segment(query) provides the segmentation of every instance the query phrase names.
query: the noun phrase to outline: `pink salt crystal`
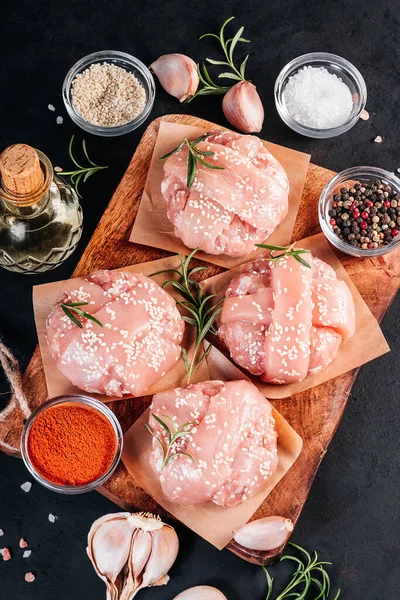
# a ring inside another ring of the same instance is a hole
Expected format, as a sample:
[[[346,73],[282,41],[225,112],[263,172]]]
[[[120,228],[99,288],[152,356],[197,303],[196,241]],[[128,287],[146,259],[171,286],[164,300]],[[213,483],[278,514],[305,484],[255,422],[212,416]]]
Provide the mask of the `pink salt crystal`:
[[[363,109],[360,114],[360,119],[361,119],[365,121],[369,119],[369,114],[367,110]]]
[[[54,169],[55,172],[62,172],[63,170],[61,167],[57,166],[55,166]]]
[[[22,537],[19,542],[19,546],[20,548],[24,548],[28,547],[28,544]]]
[[[381,136],[379,134],[374,140],[374,142],[379,143],[381,143],[383,141]]]
[[[6,547],[1,550],[0,551],[0,552],[2,555],[4,561],[7,561],[11,559],[11,555],[10,550]]]
[[[35,579],[35,575],[33,573],[29,572],[25,574],[25,581],[29,582],[33,582]]]

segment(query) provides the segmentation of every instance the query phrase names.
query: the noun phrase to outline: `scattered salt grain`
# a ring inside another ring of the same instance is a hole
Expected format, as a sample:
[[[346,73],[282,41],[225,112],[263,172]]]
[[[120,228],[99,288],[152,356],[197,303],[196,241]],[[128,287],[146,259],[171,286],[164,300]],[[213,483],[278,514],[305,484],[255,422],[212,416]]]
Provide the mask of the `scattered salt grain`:
[[[25,574],[25,581],[28,582],[33,582],[35,579],[35,575],[33,573],[29,572]]]
[[[63,122],[63,117],[61,116],[57,116],[56,121],[57,125],[61,125]]]
[[[397,168],[397,172],[400,173],[400,168]]]
[[[55,111],[55,109],[54,105],[50,104],[48,104],[48,109],[51,111]]]
[[[350,89],[340,78],[323,67],[305,66],[289,78],[283,93],[283,100],[290,117],[301,125],[316,129],[326,129],[340,126],[348,119],[353,107],[353,101]]]
[[[28,547],[28,544],[22,537],[19,542],[19,546],[20,548],[24,548]]]
[[[370,115],[369,114],[367,110],[363,109],[360,114],[360,119],[365,120],[365,121],[368,120]]]
[[[25,483],[21,485],[21,489],[25,492],[27,493],[31,490],[32,484],[31,482],[25,482]]]
[[[31,555],[32,551],[30,550],[25,550],[23,553],[22,557],[25,558],[27,558]]]
[[[375,143],[381,143],[383,140],[381,136],[379,134],[374,140]]]
[[[57,517],[51,513],[48,516],[48,518],[49,522],[54,523],[56,521]]]
[[[0,530],[0,536],[3,536],[4,534],[4,532],[1,528]]]
[[[57,166],[55,166],[54,169],[55,172],[62,172],[63,170],[61,167]]]
[[[0,549],[0,553],[2,556],[4,561],[7,561],[11,559],[11,555],[10,550],[6,547],[2,549]]]

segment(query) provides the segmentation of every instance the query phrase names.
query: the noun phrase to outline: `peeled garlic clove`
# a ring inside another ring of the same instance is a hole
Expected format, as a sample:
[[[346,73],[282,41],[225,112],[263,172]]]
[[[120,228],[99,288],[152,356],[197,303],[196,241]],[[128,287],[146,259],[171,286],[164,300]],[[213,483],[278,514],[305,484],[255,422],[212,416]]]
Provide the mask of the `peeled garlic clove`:
[[[237,543],[246,548],[254,550],[265,551],[274,550],[284,544],[292,532],[294,527],[292,521],[284,517],[276,516],[272,516],[250,522],[245,525],[233,533],[233,538]]]
[[[197,586],[188,589],[184,591],[174,598],[174,600],[227,600],[225,595],[222,594],[218,589],[208,586]]]
[[[250,81],[240,81],[231,88],[224,96],[222,105],[224,114],[228,121],[239,130],[246,133],[260,132],[264,121],[264,109],[262,103],[255,86]]]
[[[148,67],[157,75],[157,76],[164,90],[171,95],[177,98],[182,102],[195,94],[199,85],[199,79],[197,65],[191,58],[182,54],[167,54],[162,56]]]
[[[143,580],[142,587],[161,585],[165,585],[169,581],[168,572],[174,563],[178,554],[179,544],[178,538],[175,530],[166,524],[162,529],[152,532],[152,547],[150,557],[146,565],[143,575]]]

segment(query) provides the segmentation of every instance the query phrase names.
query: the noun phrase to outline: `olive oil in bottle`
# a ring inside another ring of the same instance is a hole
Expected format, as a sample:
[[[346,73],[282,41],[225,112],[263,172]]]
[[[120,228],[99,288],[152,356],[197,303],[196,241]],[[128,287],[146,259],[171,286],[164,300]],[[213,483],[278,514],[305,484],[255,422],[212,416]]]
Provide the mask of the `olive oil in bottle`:
[[[82,233],[82,210],[76,193],[71,186],[55,175],[50,161],[43,153],[25,144],[16,144],[7,148],[0,156],[0,266],[11,271],[27,274],[39,273],[55,268],[70,256],[75,249]]]

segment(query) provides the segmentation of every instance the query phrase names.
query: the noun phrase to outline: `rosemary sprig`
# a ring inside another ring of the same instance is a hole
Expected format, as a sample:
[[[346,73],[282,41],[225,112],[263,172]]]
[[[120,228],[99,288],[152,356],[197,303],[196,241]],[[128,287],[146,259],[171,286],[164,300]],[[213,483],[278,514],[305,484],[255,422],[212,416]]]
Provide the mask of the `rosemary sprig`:
[[[162,451],[162,462],[161,469],[164,469],[171,459],[175,458],[181,455],[183,455],[194,461],[193,457],[188,453],[181,451],[173,452],[173,446],[178,439],[191,433],[191,430],[187,431],[186,429],[195,423],[194,421],[184,423],[184,424],[178,427],[174,424],[173,420],[167,415],[161,415],[172,423],[172,429],[158,416],[152,413],[152,416],[161,426],[166,431],[168,440],[166,448],[163,442],[154,430],[149,424],[145,424],[145,426],[150,433],[157,441],[161,447]]]
[[[239,68],[234,65],[234,50],[239,42],[248,43],[251,41],[242,37],[244,30],[243,25],[232,38],[225,39],[225,28],[235,17],[231,16],[225,20],[220,29],[218,34],[212,33],[204,33],[199,39],[201,40],[207,37],[212,37],[217,39],[222,49],[225,59],[224,61],[206,58],[206,61],[211,65],[228,67],[232,71],[224,71],[218,75],[218,79],[229,79],[239,81],[245,81],[245,72],[249,55],[244,58]],[[188,101],[190,101],[198,95],[203,95],[224,94],[230,89],[228,87],[219,86],[212,81],[206,66],[203,62],[203,75],[199,67],[199,78],[203,85]]]
[[[313,596],[313,600],[329,600],[331,589],[331,584],[329,576],[324,567],[326,565],[331,565],[332,563],[318,560],[318,555],[315,550],[312,556],[303,548],[290,541],[288,544],[306,556],[306,562],[295,556],[289,555],[282,556],[280,560],[289,560],[297,563],[297,569],[293,574],[291,580],[285,588],[279,595],[275,597],[275,600],[285,600],[289,598],[306,599],[308,593],[314,591],[317,595]],[[272,600],[272,596],[274,580],[270,575],[266,568],[262,567],[266,575],[268,588],[268,594],[265,600]],[[341,594],[339,589],[332,600],[337,600]]]
[[[62,176],[71,176],[71,182],[77,194],[80,198],[82,197],[79,191],[79,185],[82,179],[85,183],[90,176],[97,172],[108,168],[108,166],[99,166],[90,159],[88,155],[85,138],[82,141],[82,147],[84,155],[89,163],[89,166],[85,167],[79,164],[75,158],[72,151],[73,142],[75,136],[72,134],[69,145],[68,153],[71,160],[78,169],[69,171],[61,171],[58,173]]]
[[[196,331],[195,346],[192,358],[190,362],[189,361],[186,350],[182,347],[182,357],[187,375],[187,383],[189,384],[194,373],[199,366],[206,358],[211,350],[211,343],[201,354],[202,344],[208,332],[216,335],[217,331],[215,324],[216,317],[222,310],[222,306],[223,298],[213,305],[210,306],[210,300],[217,295],[213,294],[206,296],[203,294],[199,285],[192,277],[196,273],[203,271],[207,268],[202,266],[189,269],[190,263],[199,248],[195,248],[186,258],[180,254],[181,269],[170,269],[153,273],[153,276],[166,273],[172,273],[179,276],[179,280],[169,280],[163,283],[162,287],[164,288],[169,285],[178,290],[184,299],[183,301],[177,300],[175,301],[186,310],[189,314],[181,317],[184,321],[194,327]]]
[[[160,157],[161,161],[176,153],[179,153],[186,145],[188,149],[188,161],[187,182],[187,186],[190,190],[196,175],[198,162],[199,163],[208,168],[216,170],[224,170],[224,167],[211,164],[205,161],[203,157],[212,157],[215,153],[211,151],[202,151],[196,146],[212,134],[203,134],[195,140],[191,142],[186,138],[172,151]]]
[[[85,318],[94,322],[103,328],[103,324],[96,318],[92,315],[84,311],[79,307],[88,305],[88,302],[72,302],[70,303],[61,303],[60,305],[65,315],[76,325],[80,328],[84,328],[82,324],[76,316],[77,315],[83,318]]]
[[[274,266],[277,266],[279,260],[286,256],[291,256],[298,262],[307,268],[311,268],[311,265],[300,256],[301,254],[310,253],[310,250],[301,249],[295,250],[294,248],[296,241],[294,243],[288,246],[276,246],[265,244],[256,244],[257,247],[270,250],[270,254],[269,261],[273,262]],[[281,252],[277,255],[276,252]]]

